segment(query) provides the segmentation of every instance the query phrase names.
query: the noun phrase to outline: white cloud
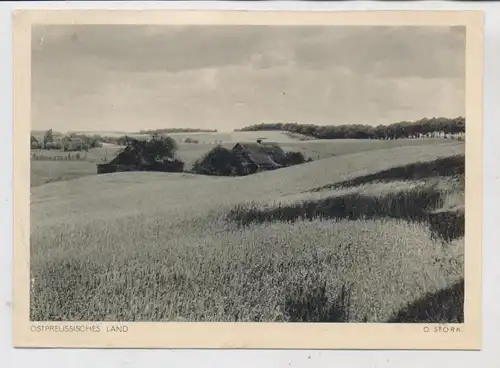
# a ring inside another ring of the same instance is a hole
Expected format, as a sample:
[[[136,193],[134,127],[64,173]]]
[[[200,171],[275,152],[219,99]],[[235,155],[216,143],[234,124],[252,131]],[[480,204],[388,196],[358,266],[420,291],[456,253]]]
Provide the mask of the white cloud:
[[[178,28],[174,30],[154,27],[125,29],[112,33],[108,25],[106,31],[79,27],[63,32],[59,27],[45,32],[43,48],[33,50],[33,128],[125,130],[138,130],[147,127],[189,126],[221,129],[236,128],[265,121],[288,121],[317,124],[343,124],[347,123],[376,124],[434,116],[456,116],[464,114],[464,78],[461,41],[462,34],[456,30],[429,31],[424,29],[398,31],[384,28],[380,32],[341,27],[334,31],[323,28],[276,30],[249,27],[227,30],[221,28]],[[376,43],[369,47],[368,41]]]

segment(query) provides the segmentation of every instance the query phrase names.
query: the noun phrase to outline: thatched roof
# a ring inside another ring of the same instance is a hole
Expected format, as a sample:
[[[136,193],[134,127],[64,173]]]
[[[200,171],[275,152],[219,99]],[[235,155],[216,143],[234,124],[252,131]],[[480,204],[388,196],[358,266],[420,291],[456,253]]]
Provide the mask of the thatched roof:
[[[128,146],[124,147],[126,148],[121,149],[116,153],[112,159],[108,161],[108,164],[122,164],[135,165],[146,164],[140,153],[132,149]]]
[[[233,149],[239,146],[249,157],[254,163],[258,165],[262,165],[283,166],[286,159],[286,154],[278,144],[273,142],[251,143],[246,143],[240,142],[235,145]]]

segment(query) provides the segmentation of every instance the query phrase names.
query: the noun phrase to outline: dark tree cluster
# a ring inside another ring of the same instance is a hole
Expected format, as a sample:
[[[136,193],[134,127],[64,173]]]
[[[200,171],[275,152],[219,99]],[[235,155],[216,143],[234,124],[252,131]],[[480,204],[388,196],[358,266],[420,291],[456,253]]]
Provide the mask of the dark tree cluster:
[[[204,175],[223,176],[244,176],[249,174],[245,169],[242,163],[236,154],[231,150],[220,145],[219,144],[195,162],[191,170],[192,173]],[[298,165],[303,163],[313,161],[309,157],[307,160],[301,152],[289,151],[291,152],[286,152],[286,158],[282,161],[286,168],[288,166]]]
[[[97,164],[97,174],[103,174],[124,171],[150,171],[173,172],[184,172],[184,162],[176,158],[177,146],[176,141],[170,137],[154,134],[148,139],[138,139],[126,136],[124,137],[125,141],[125,147],[114,159],[107,163],[105,158],[103,164]]]
[[[319,139],[405,139],[428,138],[438,137],[442,136],[447,137],[465,133],[465,120],[462,116],[453,119],[445,118],[426,118],[411,122],[406,121],[385,125],[372,126],[368,125],[345,125],[325,126],[291,123],[264,123],[250,126],[237,130],[240,131],[268,131],[272,130],[285,131],[304,135]]]
[[[303,163],[312,161],[311,157],[306,159],[304,155],[300,152],[296,151],[288,151],[290,152],[286,152],[286,156],[287,166],[299,165]]]
[[[71,133],[66,136],[70,139],[79,138],[80,138],[84,144],[89,149],[95,148],[102,147],[103,139],[101,136],[96,134],[92,135],[91,135]]]
[[[226,176],[239,176],[243,174],[243,171],[239,161],[232,151],[220,145],[218,145],[212,149],[195,162],[191,171],[194,173],[203,175]]]
[[[153,134],[149,140],[141,140],[125,136],[124,138],[125,142],[125,146],[129,147],[131,151],[137,153],[144,161],[149,163],[154,162],[161,162],[165,160],[173,159],[176,155],[177,149],[177,143],[173,138],[157,134]]]

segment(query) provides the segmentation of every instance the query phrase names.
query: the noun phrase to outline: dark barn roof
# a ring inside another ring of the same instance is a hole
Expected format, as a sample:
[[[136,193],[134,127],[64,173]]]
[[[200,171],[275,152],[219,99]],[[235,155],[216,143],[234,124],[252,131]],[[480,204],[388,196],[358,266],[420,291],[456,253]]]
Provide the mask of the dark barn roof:
[[[140,153],[132,149],[128,146],[118,151],[114,156],[107,164],[119,164],[138,165],[146,163],[140,154]]]
[[[233,150],[238,150],[239,149],[245,152],[250,159],[258,166],[268,166],[279,167],[284,166],[286,158],[286,154],[278,144],[273,142],[252,143],[248,143],[240,142],[234,146]]]

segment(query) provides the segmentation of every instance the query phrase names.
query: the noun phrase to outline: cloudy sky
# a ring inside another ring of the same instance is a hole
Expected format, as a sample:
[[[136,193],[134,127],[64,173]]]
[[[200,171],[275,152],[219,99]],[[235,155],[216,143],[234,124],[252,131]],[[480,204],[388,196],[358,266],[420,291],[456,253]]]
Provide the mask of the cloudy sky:
[[[78,25],[74,26],[46,26],[34,28],[32,42],[32,124],[34,129],[129,131],[152,128],[186,127],[228,130],[262,122],[293,122],[324,125],[347,124],[382,124],[435,116],[455,117],[465,114],[465,27],[426,27],[294,26],[198,26]]]

